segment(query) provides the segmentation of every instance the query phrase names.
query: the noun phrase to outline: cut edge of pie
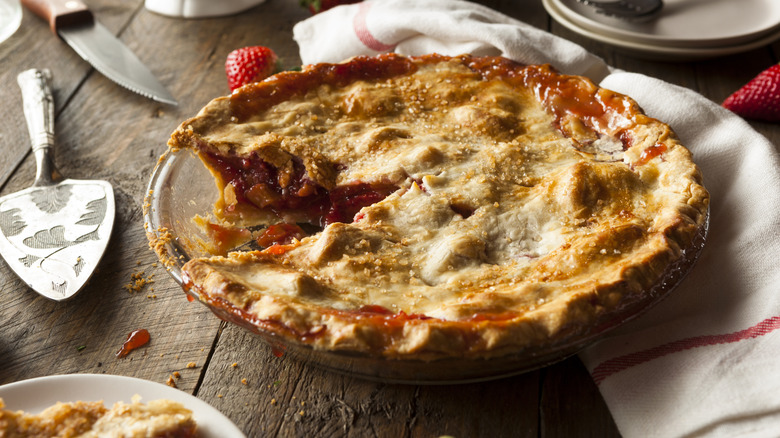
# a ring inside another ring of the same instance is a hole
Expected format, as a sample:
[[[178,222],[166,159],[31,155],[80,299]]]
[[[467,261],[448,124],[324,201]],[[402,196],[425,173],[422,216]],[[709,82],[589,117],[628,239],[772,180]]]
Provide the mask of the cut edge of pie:
[[[645,115],[631,98],[599,87],[585,77],[559,74],[549,66],[525,66],[500,57],[440,56],[405,57],[389,53],[374,57],[357,57],[339,64],[305,65],[301,72],[284,72],[214,100],[172,133],[169,148],[194,150],[214,176],[220,195],[214,211],[222,237],[250,233],[267,248],[191,260],[182,268],[183,287],[222,318],[273,338],[321,350],[363,354],[373,357],[427,361],[448,358],[490,358],[545,351],[583,339],[618,324],[658,300],[689,269],[703,243],[710,199],[690,154],[669,126]]]

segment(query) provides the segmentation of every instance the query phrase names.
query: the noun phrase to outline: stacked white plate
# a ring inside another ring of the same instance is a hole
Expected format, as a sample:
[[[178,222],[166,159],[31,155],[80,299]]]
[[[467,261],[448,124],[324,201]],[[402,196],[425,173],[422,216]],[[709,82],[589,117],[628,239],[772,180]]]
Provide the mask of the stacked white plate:
[[[145,0],[145,5],[146,9],[159,14],[173,17],[190,18],[199,18],[214,17],[237,14],[264,2],[266,0]]]
[[[650,19],[630,21],[600,14],[592,7],[581,3],[577,0],[542,0],[545,9],[560,24],[583,36],[633,52],[659,58],[698,59],[738,53],[766,45],[780,38],[780,0],[664,0],[664,6],[659,14]]]

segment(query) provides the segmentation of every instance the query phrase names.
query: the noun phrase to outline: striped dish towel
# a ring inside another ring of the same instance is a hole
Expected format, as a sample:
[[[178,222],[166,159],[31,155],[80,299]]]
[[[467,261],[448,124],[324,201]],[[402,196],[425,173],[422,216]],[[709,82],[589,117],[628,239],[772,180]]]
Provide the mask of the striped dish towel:
[[[670,124],[693,153],[712,198],[708,242],[695,268],[670,296],[641,317],[610,333],[608,337],[579,354],[595,380],[622,434],[627,437],[737,436],[756,437],[780,437],[780,330],[780,171],[780,161],[774,146],[741,119],[696,93],[640,74],[614,70],[581,47],[480,5],[457,0],[376,0],[335,8],[298,23],[293,30],[304,63],[337,62],[356,55],[370,55],[391,51],[414,56],[434,52],[444,54],[502,55],[524,63],[549,63],[564,73],[585,75],[607,88],[632,96],[648,114]]]

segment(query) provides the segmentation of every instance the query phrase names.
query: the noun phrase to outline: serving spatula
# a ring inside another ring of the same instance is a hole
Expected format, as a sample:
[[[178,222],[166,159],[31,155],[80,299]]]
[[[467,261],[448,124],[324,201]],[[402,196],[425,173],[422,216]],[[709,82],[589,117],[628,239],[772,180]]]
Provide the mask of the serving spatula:
[[[115,206],[112,186],[106,181],[65,179],[55,167],[53,161],[54,135],[54,104],[51,89],[51,73],[47,70],[32,69],[19,74],[17,79],[22,91],[24,110],[37,167],[36,177],[32,187],[0,198],[0,253],[12,270],[31,288],[45,297],[58,301],[68,299],[80,291],[92,274],[106,249],[114,223]]]

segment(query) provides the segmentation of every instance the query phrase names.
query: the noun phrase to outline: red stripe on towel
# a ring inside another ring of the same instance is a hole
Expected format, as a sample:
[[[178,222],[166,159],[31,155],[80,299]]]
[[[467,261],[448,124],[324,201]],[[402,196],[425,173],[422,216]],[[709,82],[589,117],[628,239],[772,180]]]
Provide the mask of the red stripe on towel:
[[[592,377],[597,385],[609,376],[637,365],[674,353],[690,349],[706,346],[736,342],[765,335],[780,328],[780,316],[775,316],[764,320],[752,327],[739,331],[727,334],[700,336],[683,339],[645,350],[607,360],[595,367],[592,372]]]
[[[393,50],[395,46],[382,43],[373,36],[368,29],[366,19],[372,3],[363,1],[359,4],[358,11],[353,20],[353,28],[356,35],[363,44],[370,49],[379,52],[384,52]]]

